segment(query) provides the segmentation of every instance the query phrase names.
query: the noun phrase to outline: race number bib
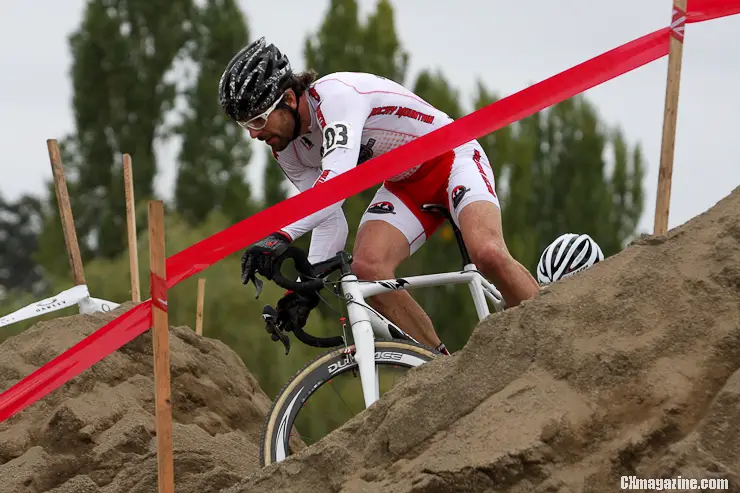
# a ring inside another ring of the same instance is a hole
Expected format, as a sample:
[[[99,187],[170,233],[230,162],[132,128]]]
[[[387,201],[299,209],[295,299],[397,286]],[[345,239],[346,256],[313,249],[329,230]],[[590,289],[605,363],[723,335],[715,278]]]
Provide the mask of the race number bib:
[[[341,122],[333,122],[326,126],[323,131],[323,136],[322,155],[325,156],[337,148],[351,148],[350,142],[351,140],[350,127],[349,123]]]

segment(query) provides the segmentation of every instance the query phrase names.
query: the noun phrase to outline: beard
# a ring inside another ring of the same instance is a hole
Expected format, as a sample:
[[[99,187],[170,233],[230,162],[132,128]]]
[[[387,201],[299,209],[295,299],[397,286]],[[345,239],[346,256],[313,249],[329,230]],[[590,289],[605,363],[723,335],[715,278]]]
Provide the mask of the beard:
[[[291,140],[289,137],[279,136],[274,136],[276,137],[272,144],[268,144],[274,152],[280,152],[284,150],[290,144]]]
[[[288,112],[284,110],[280,111],[285,111],[275,132],[272,133],[264,138],[259,138],[269,145],[274,152],[282,152],[291,143],[295,126],[297,123],[294,117]]]

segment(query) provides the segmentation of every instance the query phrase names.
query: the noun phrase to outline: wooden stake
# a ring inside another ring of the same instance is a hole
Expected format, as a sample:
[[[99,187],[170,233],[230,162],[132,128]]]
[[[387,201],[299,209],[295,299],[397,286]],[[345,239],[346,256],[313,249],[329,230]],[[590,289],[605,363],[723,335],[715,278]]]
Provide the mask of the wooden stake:
[[[75,285],[82,285],[86,284],[79,246],[65,178],[63,166],[57,142],[55,139],[47,139],[47,147],[50,159],[54,181],[56,194],[62,225],[65,242]]]
[[[206,278],[199,278],[198,283],[197,301],[196,318],[196,335],[202,335],[203,318],[204,296],[204,289]]]
[[[667,232],[669,215],[676,128],[684,36],[686,15],[687,0],[673,0],[670,48],[669,52],[662,141],[654,223],[654,235],[663,235]]]
[[[135,208],[133,181],[131,156],[126,153],[123,157],[124,181],[127,224],[131,287],[132,301],[137,302],[141,302],[140,291],[137,240]]]
[[[158,471],[158,493],[174,493],[174,470],[172,440],[170,374],[170,358],[168,338],[168,328],[165,245],[164,238],[164,214],[162,201],[149,201],[148,206],[150,273],[150,286],[152,305],[154,370],[155,384],[156,424]]]

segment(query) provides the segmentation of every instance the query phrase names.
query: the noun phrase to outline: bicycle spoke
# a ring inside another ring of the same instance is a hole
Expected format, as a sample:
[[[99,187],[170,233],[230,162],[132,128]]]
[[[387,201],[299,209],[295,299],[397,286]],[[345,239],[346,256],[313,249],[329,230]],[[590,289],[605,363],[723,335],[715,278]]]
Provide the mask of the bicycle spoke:
[[[342,398],[337,390],[333,384],[332,386],[333,380],[333,379],[328,382],[336,395],[338,396],[345,406],[350,413],[350,416],[354,416],[354,414],[345,400]]]

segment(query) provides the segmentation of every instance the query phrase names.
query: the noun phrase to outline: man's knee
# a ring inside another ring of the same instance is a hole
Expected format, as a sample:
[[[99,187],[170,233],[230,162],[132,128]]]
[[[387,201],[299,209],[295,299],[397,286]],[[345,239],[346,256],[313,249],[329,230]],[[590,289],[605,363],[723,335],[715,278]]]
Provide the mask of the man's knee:
[[[461,211],[460,216],[461,227],[467,248],[472,261],[477,265],[495,274],[505,270],[513,260],[504,240],[501,224],[500,210],[492,203],[485,201],[477,201],[470,204]]]
[[[506,246],[501,238],[492,237],[477,243],[470,251],[471,260],[478,266],[490,271],[495,275],[505,272],[508,266],[513,260]]]
[[[355,244],[352,267],[353,271],[359,279],[374,280],[385,279],[393,276],[396,268],[409,254],[409,247],[406,238],[399,230],[387,223],[380,221],[370,221],[362,226],[358,232]]]
[[[377,255],[366,251],[361,251],[354,255],[353,254],[352,270],[359,279],[372,280],[378,280],[393,277],[395,266],[381,255]]]

